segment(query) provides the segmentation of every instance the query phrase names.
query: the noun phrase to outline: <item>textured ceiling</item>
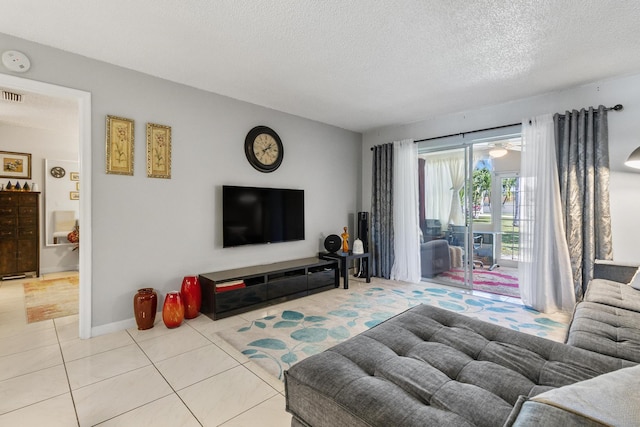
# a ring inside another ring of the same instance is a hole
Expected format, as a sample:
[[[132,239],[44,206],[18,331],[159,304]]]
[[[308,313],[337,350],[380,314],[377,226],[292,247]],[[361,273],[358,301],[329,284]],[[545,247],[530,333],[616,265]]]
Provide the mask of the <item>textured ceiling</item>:
[[[531,0],[527,1],[491,0],[349,0],[242,0],[106,0],[0,0],[0,31],[9,34],[216,93],[360,132],[387,125],[403,124],[442,114],[495,104],[607,78],[640,72],[640,1]]]

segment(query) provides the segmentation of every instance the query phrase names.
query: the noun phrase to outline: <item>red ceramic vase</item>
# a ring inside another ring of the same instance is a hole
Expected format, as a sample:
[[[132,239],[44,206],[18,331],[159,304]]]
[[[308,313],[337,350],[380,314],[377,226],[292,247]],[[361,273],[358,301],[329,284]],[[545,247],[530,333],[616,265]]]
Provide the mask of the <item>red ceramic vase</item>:
[[[181,289],[181,294],[185,310],[184,318],[191,319],[198,316],[201,306],[202,299],[200,283],[197,276],[185,276],[183,279]]]
[[[157,294],[153,288],[143,288],[138,290],[133,299],[134,309],[134,313],[138,329],[143,330],[153,328],[157,309]]]
[[[166,294],[163,309],[163,322],[167,328],[175,328],[181,325],[184,318],[184,306],[180,292],[173,291]]]

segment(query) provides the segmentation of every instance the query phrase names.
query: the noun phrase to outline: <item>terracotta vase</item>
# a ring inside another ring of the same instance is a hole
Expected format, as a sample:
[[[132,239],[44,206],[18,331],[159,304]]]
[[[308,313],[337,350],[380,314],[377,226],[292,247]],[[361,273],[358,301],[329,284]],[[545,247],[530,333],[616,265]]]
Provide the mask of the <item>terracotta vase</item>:
[[[134,313],[138,329],[139,330],[144,330],[152,328],[154,325],[157,308],[157,294],[153,288],[143,288],[138,290],[133,299]]]
[[[163,322],[167,328],[175,328],[181,325],[181,324],[184,319],[184,306],[180,292],[176,291],[171,291],[166,294],[163,307]]]
[[[183,279],[181,289],[181,294],[183,301],[185,311],[184,316],[187,319],[191,319],[197,317],[201,307],[202,297],[200,284],[197,276],[185,276]]]

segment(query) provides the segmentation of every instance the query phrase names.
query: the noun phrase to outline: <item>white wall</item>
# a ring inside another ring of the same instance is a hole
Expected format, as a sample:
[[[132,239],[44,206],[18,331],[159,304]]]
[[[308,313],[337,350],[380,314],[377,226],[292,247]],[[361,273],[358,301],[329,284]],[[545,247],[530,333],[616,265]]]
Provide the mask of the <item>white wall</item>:
[[[371,156],[370,147],[387,142],[409,138],[420,139],[522,122],[522,119],[546,113],[552,113],[602,104],[608,107],[618,104],[624,104],[624,110],[620,112],[609,111],[610,166],[612,170],[610,188],[614,260],[624,263],[640,264],[640,253],[637,249],[640,238],[640,229],[634,219],[640,210],[640,174],[622,164],[630,153],[640,144],[640,74],[600,82],[498,105],[433,118],[403,126],[381,128],[364,134],[362,151],[363,161],[362,189],[363,197],[362,206],[369,208],[371,199]]]
[[[183,276],[231,268],[313,256],[318,252],[322,235],[338,233],[356,210],[360,177],[359,160],[362,135],[163,80],[5,35],[0,35],[0,51],[15,49],[25,52],[31,58],[32,68],[23,77],[90,92],[92,96],[92,254],[92,327],[96,328],[132,318],[132,298],[139,287],[155,287],[162,298],[167,291],[179,288]],[[259,246],[223,249],[221,241],[221,188],[223,184],[295,188],[305,189],[306,241]],[[106,175],[105,170],[105,115],[115,115],[135,120],[134,176]],[[252,168],[244,156],[244,140],[247,132],[256,125],[267,125],[279,133],[284,145],[285,154],[282,166],[274,173],[264,174]],[[145,125],[149,122],[172,126],[172,176],[171,180],[146,178]]]
[[[70,160],[77,161],[78,157],[78,140],[77,131],[71,130],[59,130],[30,128],[8,124],[0,122],[0,150],[28,153],[32,155],[32,177],[28,184],[37,183],[41,192],[40,201],[40,274],[77,269],[78,265],[78,251],[72,251],[69,246],[60,246],[56,247],[46,246],[44,221],[45,215],[45,201],[46,193],[44,159]],[[10,180],[5,179],[1,182],[5,184]],[[21,185],[25,184],[22,179]]]

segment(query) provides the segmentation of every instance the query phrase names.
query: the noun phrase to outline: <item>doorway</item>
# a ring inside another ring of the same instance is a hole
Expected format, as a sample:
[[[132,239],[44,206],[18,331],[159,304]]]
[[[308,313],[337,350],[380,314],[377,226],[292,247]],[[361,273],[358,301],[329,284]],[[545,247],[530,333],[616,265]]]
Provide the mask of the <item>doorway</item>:
[[[500,205],[494,212],[496,228],[499,238],[496,243],[496,250],[497,258],[496,262],[503,266],[517,268],[517,264],[519,260],[519,227],[520,223],[519,202],[520,199],[519,172],[500,172],[495,175],[495,183],[493,187],[493,192],[500,195]]]
[[[91,338],[91,288],[90,284],[91,276],[91,181],[91,93],[4,74],[0,74],[0,86],[12,90],[29,92],[57,98],[70,99],[77,103],[79,113],[77,127],[79,146],[79,164],[80,174],[83,178],[83,185],[79,188],[80,200],[79,219],[82,225],[82,243],[79,248],[79,268],[80,272],[79,287],[79,338]]]

